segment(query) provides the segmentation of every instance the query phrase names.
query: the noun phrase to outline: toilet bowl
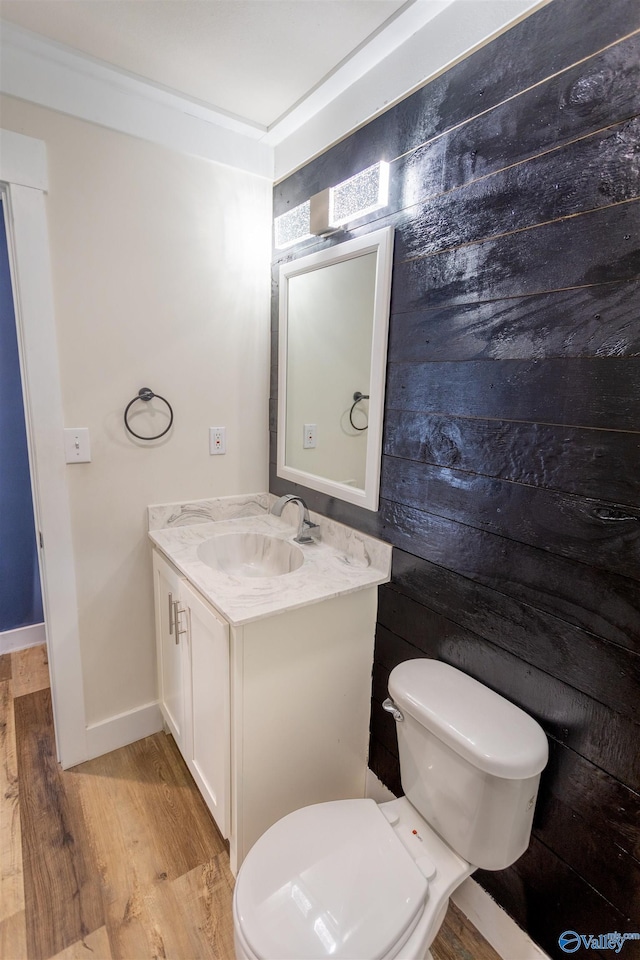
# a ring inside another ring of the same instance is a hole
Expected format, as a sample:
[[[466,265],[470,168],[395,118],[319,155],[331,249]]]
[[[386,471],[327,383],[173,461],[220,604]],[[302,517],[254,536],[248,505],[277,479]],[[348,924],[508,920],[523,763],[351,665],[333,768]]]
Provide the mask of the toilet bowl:
[[[450,894],[475,868],[460,858],[442,841],[404,797],[381,805],[369,799],[337,801],[310,806],[294,812],[270,828],[254,845],[239,872],[233,902],[236,960],[293,960],[331,957],[424,960],[444,917]]]
[[[331,801],[298,809],[269,828],[250,850],[238,874],[233,901],[236,960],[426,960],[444,917],[451,893],[478,867],[497,870],[515,861],[528,844],[539,777],[548,757],[547,740],[537,723],[512,704],[455,669],[437,661],[421,660],[400,664],[390,675],[388,708],[397,722],[402,783],[406,796],[379,805],[369,798]]]

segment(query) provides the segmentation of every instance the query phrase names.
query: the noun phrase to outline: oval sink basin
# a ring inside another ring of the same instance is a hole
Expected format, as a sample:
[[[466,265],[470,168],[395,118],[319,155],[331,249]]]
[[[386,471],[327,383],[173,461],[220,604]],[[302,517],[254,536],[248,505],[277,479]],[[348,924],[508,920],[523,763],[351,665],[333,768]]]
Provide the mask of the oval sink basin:
[[[197,549],[198,558],[213,569],[221,571],[231,576],[246,577],[277,577],[294,571],[302,565],[304,556],[301,550],[287,541],[257,533],[232,533],[217,536],[202,542]]]

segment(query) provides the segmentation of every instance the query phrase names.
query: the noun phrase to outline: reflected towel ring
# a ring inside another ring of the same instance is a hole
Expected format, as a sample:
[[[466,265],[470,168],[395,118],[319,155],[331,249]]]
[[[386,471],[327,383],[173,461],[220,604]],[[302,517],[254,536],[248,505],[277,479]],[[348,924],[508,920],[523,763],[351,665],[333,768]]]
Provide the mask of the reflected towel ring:
[[[363,431],[368,429],[368,423],[363,427],[359,427],[355,425],[352,418],[353,412],[358,403],[362,400],[369,400],[369,395],[365,395],[358,391],[353,394],[353,399],[354,401],[351,407],[349,414],[349,420],[352,427],[357,431]]]
[[[124,412],[124,423],[126,428],[132,435],[138,439],[146,441],[150,441],[158,439],[165,435],[170,429],[172,425],[174,417],[173,410],[168,400],[156,394],[150,388],[144,387],[138,391],[138,395],[131,400],[127,405]],[[147,402],[155,397],[164,402],[168,408],[170,415],[169,423],[166,428],[155,436],[143,436],[135,432],[130,426],[127,419],[128,413],[132,405],[139,400]]]

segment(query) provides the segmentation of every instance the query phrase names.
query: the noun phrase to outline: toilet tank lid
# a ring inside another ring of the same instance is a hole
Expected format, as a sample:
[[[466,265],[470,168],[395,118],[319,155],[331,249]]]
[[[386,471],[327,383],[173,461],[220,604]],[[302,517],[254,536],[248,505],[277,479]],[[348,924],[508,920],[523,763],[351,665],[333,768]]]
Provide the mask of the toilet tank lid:
[[[389,678],[389,694],[398,707],[410,715],[462,757],[484,772],[507,779],[525,779],[540,773],[548,760],[548,742],[542,729],[534,719],[512,703],[466,674],[440,661],[425,658],[403,662],[393,669]]]

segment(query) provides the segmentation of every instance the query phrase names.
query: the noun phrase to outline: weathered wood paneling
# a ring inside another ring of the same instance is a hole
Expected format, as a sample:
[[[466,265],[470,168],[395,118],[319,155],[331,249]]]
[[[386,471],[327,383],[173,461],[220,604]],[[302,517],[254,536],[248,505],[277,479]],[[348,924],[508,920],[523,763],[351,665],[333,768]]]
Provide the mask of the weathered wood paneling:
[[[392,294],[392,313],[444,304],[461,305],[484,300],[496,300],[576,287],[636,279],[640,278],[640,201],[632,200],[562,220],[545,223],[494,239],[480,240],[470,244],[395,264]],[[602,245],[602,235],[607,236],[607,246]]]
[[[640,915],[640,862],[612,844],[606,821],[602,818],[598,824],[594,824],[590,812],[583,818],[564,801],[548,791],[545,785],[534,831],[534,835],[571,867],[607,900],[615,904],[624,916],[634,920]],[[576,835],[580,835],[580,842],[576,843]],[[634,808],[638,814],[637,799]]]
[[[551,956],[560,960],[568,955],[558,948],[558,935],[567,930],[596,935],[615,931],[630,932],[637,930],[637,919],[627,917],[535,836],[529,848],[516,864],[507,870],[499,872],[478,871],[476,878],[487,889]],[[639,942],[628,941],[624,946],[622,956],[631,960],[637,960],[640,955]],[[603,960],[612,956],[612,952],[589,949],[588,955]]]
[[[618,123],[640,112],[640,93],[638,89],[634,63],[640,55],[640,38],[636,35],[527,89],[516,98],[508,100],[462,123],[442,137],[442,142],[429,143],[400,163],[410,164],[410,173],[398,170],[398,178],[405,181],[403,197],[407,205],[419,201],[430,194],[448,191],[495,172],[530,159],[579,138],[587,137],[604,127]],[[533,170],[541,169],[539,189],[548,185],[542,182],[549,164],[557,171],[552,186],[558,185],[559,209],[557,216],[561,215],[562,195],[571,197],[571,186],[566,177],[567,165],[560,169],[557,164],[558,158],[551,155],[540,164],[535,161],[516,171],[516,184],[526,185]],[[608,160],[601,161],[596,178],[596,185],[602,175],[603,199],[613,187],[607,176]],[[575,180],[579,189],[591,189],[579,173]],[[496,212],[498,221],[504,211],[498,201]],[[439,189],[435,190],[434,174],[439,180]],[[577,143],[569,152],[582,149]],[[426,151],[423,164],[421,150]],[[516,194],[522,191],[515,185]],[[444,200],[445,211],[449,199]]]
[[[628,433],[535,423],[476,419],[410,411],[386,410],[384,453],[389,456],[452,468],[471,473],[569,493],[588,498],[601,498],[635,507],[640,503],[640,433],[632,436]]]
[[[560,689],[558,680],[589,696],[576,698],[590,710],[590,700],[595,697],[608,707],[636,721],[640,721],[640,705],[637,698],[638,670],[638,656],[562,621],[521,604],[520,624],[513,619],[498,631],[498,616],[488,620],[491,625],[487,630],[487,618],[474,617],[471,608],[458,613],[454,610],[444,615],[433,610],[439,606],[439,598],[425,606],[396,591],[380,590],[379,622],[420,648],[426,634],[448,640],[453,636],[457,643],[476,642],[480,637],[552,676],[539,678],[540,696],[544,696],[544,688],[548,687],[555,694]],[[529,612],[539,630],[539,644],[531,645],[531,624],[526,622]],[[510,657],[506,659],[510,670],[513,666]],[[424,654],[431,655],[425,647]]]
[[[442,566],[515,599],[558,617],[623,646],[637,648],[640,626],[638,615],[638,584],[634,581],[567,560],[510,539],[486,532],[400,504],[383,501],[380,512],[382,536],[403,550]]]
[[[607,429],[635,431],[640,421],[640,359],[580,358],[568,363],[561,360],[529,361],[471,361],[464,363],[445,362],[389,364],[386,401],[390,409],[439,413],[447,412],[453,415],[541,422]]]
[[[637,329],[637,304],[640,294],[638,281],[624,281],[610,284],[588,286],[496,301],[480,302],[454,307],[446,306],[395,314],[390,330],[389,357],[390,362],[453,361],[488,359],[495,360],[544,359],[581,357],[631,357],[640,355],[640,335]]]
[[[396,228],[380,509],[372,513],[278,479],[275,466],[276,354],[273,362],[270,489],[280,494],[294,489],[315,509],[394,544],[392,584],[380,589],[370,728],[370,766],[393,791],[401,792],[395,723],[382,708],[391,668],[405,660],[428,655],[452,663],[520,706],[540,722],[550,739],[551,757],[542,779],[531,847],[511,869],[478,875],[480,881],[552,957],[564,957],[557,940],[565,929],[594,934],[635,929],[640,905],[640,754],[640,188],[640,6],[631,0],[555,0],[294,174],[274,189],[275,215],[382,158],[391,162],[391,199],[387,208],[362,220],[351,232],[275,253],[276,264],[386,224]],[[277,340],[277,272],[274,268],[272,327]],[[640,942],[629,942],[622,956],[637,957]]]
[[[599,832],[606,835],[606,841],[602,845],[601,856],[617,855],[622,849],[640,862],[640,796],[609,776],[599,767],[591,763],[572,750],[554,741],[550,741],[550,759],[544,775],[544,788],[537,811],[536,828],[547,818],[545,797],[556,797],[585,821],[593,822],[593,808],[598,808],[600,816]]]
[[[512,539],[640,581],[640,508],[628,508],[600,500],[582,498],[541,488],[530,488],[522,484],[418,462],[385,457],[382,464],[381,497],[395,499],[404,504]],[[602,515],[617,518],[609,521],[602,519]]]
[[[497,236],[531,226],[637,198],[640,193],[640,155],[636,149],[640,133],[640,120],[633,118],[534,157],[527,164],[517,163],[504,167],[504,158],[499,158],[499,172],[468,182],[468,176],[461,179],[466,185],[457,190],[437,177],[431,188],[424,183],[428,198],[408,208],[397,229],[395,243],[398,261],[421,256],[451,247]],[[441,192],[443,185],[447,190],[434,205],[432,194]],[[450,171],[446,156],[443,160],[445,170]],[[504,146],[505,140],[500,136],[497,142]],[[636,45],[640,57],[640,37]],[[640,93],[636,109],[640,110]]]

